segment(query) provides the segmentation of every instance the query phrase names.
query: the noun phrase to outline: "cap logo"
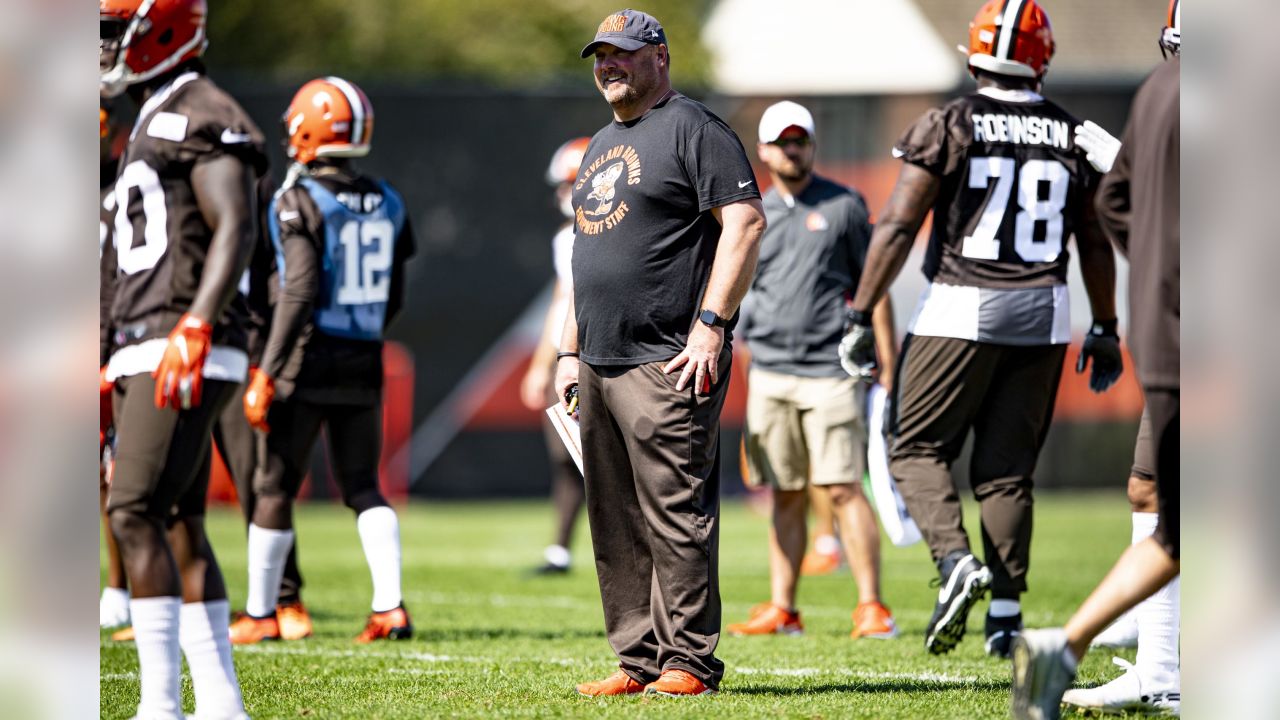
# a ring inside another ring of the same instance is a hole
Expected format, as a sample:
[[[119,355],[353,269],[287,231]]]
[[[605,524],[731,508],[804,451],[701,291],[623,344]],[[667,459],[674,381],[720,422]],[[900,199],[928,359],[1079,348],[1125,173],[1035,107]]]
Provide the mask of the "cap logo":
[[[625,14],[619,13],[610,16],[604,19],[599,26],[596,34],[609,33],[619,33],[624,30],[627,18]]]

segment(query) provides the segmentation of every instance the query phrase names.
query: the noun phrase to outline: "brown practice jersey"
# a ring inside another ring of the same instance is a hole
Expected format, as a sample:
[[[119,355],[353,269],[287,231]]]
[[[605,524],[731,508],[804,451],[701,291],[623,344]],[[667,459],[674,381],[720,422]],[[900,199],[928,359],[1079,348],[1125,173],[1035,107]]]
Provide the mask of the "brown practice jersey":
[[[196,296],[213,234],[197,205],[191,174],[197,164],[227,155],[239,157],[261,177],[267,166],[262,134],[235,100],[198,71],[180,74],[159,89],[143,105],[119,165],[114,194],[115,206],[112,228],[117,274],[108,322],[114,329],[113,346],[117,348],[167,336]],[[214,343],[241,348],[245,346],[245,301],[239,296],[215,323]]]
[[[923,270],[928,280],[943,284],[1003,289],[1042,287],[1065,284],[1069,257],[1065,243],[1082,221],[1097,175],[1073,140],[1077,119],[1057,105],[1032,92],[984,89],[924,113],[894,146],[894,155],[940,176],[941,185],[933,207],[933,226]]]
[[[372,404],[380,401],[383,375],[381,330],[362,339],[325,332],[326,317],[335,311],[330,302],[343,294],[348,280],[357,278],[367,291],[350,306],[380,312],[380,327],[389,326],[403,306],[405,294],[405,266],[416,245],[409,217],[397,192],[385,182],[341,168],[330,168],[282,190],[271,204],[269,216],[281,279],[272,283],[274,312],[261,366],[277,383],[278,396],[319,403]],[[394,206],[401,208],[402,224],[386,238],[363,227],[383,221],[377,210]],[[349,232],[367,235],[360,252],[348,254],[351,248],[341,241]],[[329,202],[329,216],[316,201],[317,192]],[[377,294],[377,310],[363,303]]]

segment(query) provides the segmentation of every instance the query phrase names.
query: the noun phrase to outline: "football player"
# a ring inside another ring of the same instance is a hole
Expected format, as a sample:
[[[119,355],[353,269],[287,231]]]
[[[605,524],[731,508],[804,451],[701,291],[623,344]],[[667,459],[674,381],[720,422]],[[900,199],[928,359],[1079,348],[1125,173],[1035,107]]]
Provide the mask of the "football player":
[[[1032,528],[1032,490],[1035,465],[1049,426],[1070,333],[1067,291],[1068,239],[1074,235],[1093,318],[1077,367],[1080,372],[1092,359],[1091,389],[1104,392],[1123,371],[1115,318],[1115,258],[1095,219],[1092,202],[1098,175],[1071,137],[1078,120],[1039,92],[1055,48],[1049,17],[1034,0],[988,0],[969,25],[968,64],[978,90],[927,112],[906,130],[892,152],[904,161],[896,186],[876,226],[865,271],[854,300],[841,353],[853,371],[868,376],[876,363],[870,311],[901,269],[928,211],[935,212],[923,270],[930,282],[912,319],[898,371],[891,470],[939,568],[941,588],[924,643],[933,655],[951,651],[963,637],[969,611],[989,590],[993,596],[985,623],[987,653],[1006,657],[1022,625],[1020,595],[1026,591]],[[969,479],[980,506],[984,564],[972,553],[951,468],[970,430],[975,434]]]
[[[112,384],[117,448],[108,501],[109,524],[122,553],[132,594],[130,609],[139,661],[141,693],[137,716],[147,718],[182,718],[180,647],[190,669],[199,718],[246,718],[228,639],[229,611],[223,581],[203,523],[212,424],[247,372],[242,310],[233,300],[256,233],[255,180],[267,170],[261,134],[239,105],[207,77],[199,59],[205,48],[205,0],[100,0],[100,93],[108,98],[126,93],[141,106],[115,180],[113,234],[117,273],[108,321],[114,333],[104,380]]]
[[[547,181],[554,188],[558,208],[566,218],[552,240],[553,261],[556,277],[551,301],[538,344],[521,384],[521,399],[527,408],[541,414],[546,407],[557,403],[552,386],[556,353],[573,289],[571,263],[574,238],[572,191],[590,137],[579,137],[565,142],[554,153],[546,174]],[[555,542],[544,550],[544,564],[535,570],[536,574],[555,575],[568,573],[571,561],[570,548],[574,526],[585,499],[582,475],[549,421],[543,416],[542,421],[552,472],[552,499],[558,516]]]
[[[1129,289],[1134,361],[1147,404],[1145,421],[1150,438],[1158,513],[1151,535],[1132,544],[1062,629],[1028,630],[1013,646],[1012,715],[1017,720],[1058,719],[1062,701],[1077,708],[1105,711],[1144,710],[1181,711],[1177,675],[1153,676],[1143,656],[1143,645],[1151,639],[1169,667],[1177,662],[1176,587],[1169,591],[1180,571],[1179,494],[1180,468],[1180,152],[1180,1],[1171,0],[1159,46],[1168,60],[1149,75],[1136,94],[1117,155],[1109,142],[1099,143],[1095,149],[1111,168],[1102,181],[1097,196],[1098,214],[1114,244],[1131,259]],[[1158,632],[1139,639],[1139,668],[1099,688],[1066,692],[1092,640],[1109,624],[1140,602],[1147,602],[1138,622],[1155,616]]]
[[[297,92],[283,117],[288,155],[295,162],[270,207],[269,225],[281,281],[261,367],[253,371],[244,399],[244,412],[251,425],[263,431],[264,455],[253,484],[253,516],[249,532],[249,590],[245,612],[232,627],[233,643],[251,643],[280,636],[276,605],[285,558],[294,541],[292,506],[321,427],[325,426],[344,503],[352,509],[373,580],[372,611],[356,642],[410,638],[413,628],[401,598],[401,550],[397,517],[378,488],[381,436],[384,332],[404,303],[404,264],[414,251],[414,241],[403,199],[387,182],[357,172],[350,159],[368,154],[374,121],[370,101],[360,89],[342,78],[328,77],[310,81]]]
[[[239,290],[248,311],[248,353],[251,369],[260,366],[266,342],[271,310],[271,282],[276,272],[274,251],[268,230],[267,212],[275,189],[269,177],[262,177],[258,187],[261,233],[254,245],[249,267],[241,279]],[[241,385],[214,425],[213,439],[236,488],[237,498],[248,528],[252,522],[254,503],[252,484],[258,461],[256,437],[243,412],[243,397],[248,382]],[[285,562],[277,608],[281,639],[292,640],[308,637],[313,633],[312,620],[301,600],[302,579],[296,562],[296,546],[290,549]]]
[[[111,628],[129,624],[129,596],[125,569],[109,525],[106,509],[107,496],[112,467],[111,452],[105,448],[112,438],[111,397],[113,384],[105,380],[106,363],[109,358],[111,329],[107,323],[100,323],[100,508],[107,554],[107,580],[100,597],[100,628]],[[111,228],[114,221],[114,182],[118,167],[118,155],[115,151],[118,123],[114,121],[106,102],[101,102],[100,110],[100,319],[105,319],[109,314],[115,278],[115,262]]]

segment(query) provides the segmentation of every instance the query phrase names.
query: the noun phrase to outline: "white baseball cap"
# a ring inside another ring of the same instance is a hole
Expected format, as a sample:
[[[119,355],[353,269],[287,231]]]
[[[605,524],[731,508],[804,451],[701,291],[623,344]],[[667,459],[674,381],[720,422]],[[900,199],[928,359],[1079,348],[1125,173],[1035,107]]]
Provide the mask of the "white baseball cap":
[[[806,131],[812,138],[815,134],[814,120],[810,112],[804,107],[794,102],[788,101],[783,101],[775,104],[766,109],[761,118],[759,126],[759,142],[766,143],[776,141],[787,128],[796,126]]]

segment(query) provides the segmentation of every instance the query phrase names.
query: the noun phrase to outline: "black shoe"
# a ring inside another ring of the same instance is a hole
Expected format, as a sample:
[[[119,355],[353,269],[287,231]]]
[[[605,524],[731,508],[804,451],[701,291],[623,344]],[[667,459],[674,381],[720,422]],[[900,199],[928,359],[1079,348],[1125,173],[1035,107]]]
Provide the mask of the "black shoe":
[[[938,655],[947,653],[955,647],[963,637],[969,612],[974,604],[986,594],[992,582],[992,572],[969,553],[959,551],[949,554],[940,564],[940,590],[935,610],[927,627],[925,643],[927,650],[932,654]]]
[[[987,654],[1006,659],[1010,657],[1014,639],[1021,635],[1023,625],[1021,613],[1007,617],[993,617],[988,613],[985,620],[984,627],[986,639],[985,648]]]

